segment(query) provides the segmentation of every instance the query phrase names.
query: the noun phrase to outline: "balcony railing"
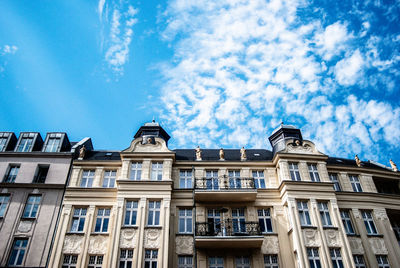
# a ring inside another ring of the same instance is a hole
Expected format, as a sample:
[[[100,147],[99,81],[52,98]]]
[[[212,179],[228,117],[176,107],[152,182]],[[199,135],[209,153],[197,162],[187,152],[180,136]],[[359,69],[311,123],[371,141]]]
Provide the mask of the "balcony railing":
[[[251,189],[255,189],[254,178],[233,177],[223,176],[215,177],[195,178],[195,189],[215,191],[222,190],[232,190]]]
[[[219,236],[223,237],[230,236],[261,236],[261,230],[259,226],[258,222],[250,222],[243,221],[239,219],[226,219],[222,221],[216,220],[209,222],[196,222],[196,236]]]

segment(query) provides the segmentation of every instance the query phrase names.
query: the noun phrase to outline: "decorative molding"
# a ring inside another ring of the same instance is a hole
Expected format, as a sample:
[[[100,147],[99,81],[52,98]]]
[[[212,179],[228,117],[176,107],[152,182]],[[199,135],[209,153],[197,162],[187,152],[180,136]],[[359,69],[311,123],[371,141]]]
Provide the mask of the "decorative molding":
[[[7,194],[8,193],[8,189],[7,188],[3,188],[1,191],[2,194]]]
[[[160,237],[161,231],[160,229],[156,229],[150,228],[145,230],[145,236],[144,234],[145,239],[144,243],[144,247],[150,249],[156,249],[160,248]]]
[[[353,207],[352,212],[353,214],[356,219],[361,219],[361,214],[359,210],[358,209],[354,209]]]
[[[176,236],[175,241],[176,249],[175,247],[176,253],[176,254],[181,255],[193,255],[193,247],[194,243],[193,238],[192,236]]]
[[[40,193],[38,188],[35,188],[32,192],[32,194],[39,194]]]
[[[18,227],[18,232],[23,233],[27,233],[31,231],[33,225],[33,221],[31,220],[21,220]]]
[[[357,237],[348,237],[348,239],[352,253],[354,254],[358,254],[363,255],[364,253],[364,249],[363,247],[361,238]]]
[[[388,254],[388,250],[387,249],[383,238],[376,237],[372,237],[368,239],[372,249],[375,255],[384,255]]]
[[[100,235],[90,236],[88,252],[90,254],[106,254],[108,247],[107,248],[108,241],[108,237],[106,236]]]
[[[306,140],[304,140],[301,142],[298,140],[291,139],[291,140],[286,141],[286,148],[281,152],[287,153],[291,153],[308,154],[312,154],[323,155],[323,154],[319,152],[316,148],[314,143],[310,141]]]
[[[327,243],[329,247],[341,247],[342,245],[341,238],[340,240],[339,232],[336,230],[325,230],[324,232],[326,237]]]
[[[168,148],[164,139],[156,137],[154,137],[154,141],[145,144],[141,143],[143,138],[138,138],[133,140],[131,143],[130,147],[121,152],[164,152],[173,153]]]
[[[279,241],[277,236],[265,236],[264,239],[261,249],[262,254],[278,254],[279,252]]]
[[[121,230],[120,239],[120,247],[123,248],[134,248],[136,245],[136,235],[137,229],[131,228],[125,228]]]
[[[383,208],[378,208],[373,210],[374,212],[375,218],[379,220],[388,220],[388,217],[385,209]]]
[[[84,236],[78,235],[67,235],[65,238],[64,242],[63,253],[66,254],[80,254],[82,249],[82,245]]]
[[[303,229],[303,234],[306,248],[307,247],[318,247],[321,245],[321,241],[320,236],[317,230],[315,229]]]

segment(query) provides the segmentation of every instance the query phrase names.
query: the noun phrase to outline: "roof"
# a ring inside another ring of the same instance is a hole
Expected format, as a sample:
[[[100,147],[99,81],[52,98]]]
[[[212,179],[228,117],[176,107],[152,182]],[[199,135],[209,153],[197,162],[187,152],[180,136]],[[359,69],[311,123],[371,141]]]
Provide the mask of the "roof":
[[[271,151],[262,149],[246,149],[247,160],[254,161],[265,161],[272,160],[273,155]],[[195,149],[177,149],[173,150],[176,154],[176,160],[195,161]],[[201,149],[202,153],[202,161],[219,161],[219,153],[220,149]],[[240,153],[240,149],[224,149],[225,161],[241,161]]]
[[[353,167],[357,167],[356,161],[352,159],[339,158],[335,157],[328,157],[327,164],[328,165],[336,165]],[[389,168],[385,168],[379,165],[372,163],[369,161],[361,161],[361,163],[362,167],[367,168],[378,169],[387,171],[392,169]]]
[[[118,151],[95,151],[87,150],[85,154],[84,160],[94,161],[99,160],[120,160],[120,152]]]

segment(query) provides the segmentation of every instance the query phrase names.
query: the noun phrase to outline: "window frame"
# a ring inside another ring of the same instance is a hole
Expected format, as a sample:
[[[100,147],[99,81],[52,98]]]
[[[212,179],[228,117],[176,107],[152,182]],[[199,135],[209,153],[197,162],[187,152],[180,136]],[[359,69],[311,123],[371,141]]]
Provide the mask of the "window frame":
[[[257,210],[258,220],[261,232],[264,233],[273,233],[272,219],[271,214],[271,208],[258,208]],[[264,226],[265,231],[261,230],[263,229],[262,226]],[[263,224],[260,223],[263,222]],[[261,212],[261,216],[260,214]],[[269,227],[271,228],[268,228]]]
[[[15,181],[18,175],[20,168],[21,164],[18,164],[10,163],[7,168],[7,170],[5,174],[3,179],[3,183],[15,183]],[[14,171],[15,169],[16,171],[16,172]]]
[[[178,268],[193,268],[193,256],[191,255],[178,255]],[[183,260],[183,263],[181,263],[181,260]],[[189,260],[191,261],[188,261]]]
[[[235,256],[235,267],[238,268],[250,268],[251,266],[251,260],[250,256],[245,255],[243,256]],[[240,263],[237,262],[240,261]],[[249,262],[246,262],[247,261]]]
[[[0,194],[0,218],[5,218],[5,216],[7,213],[8,207],[11,199],[11,195],[9,194]]]
[[[329,173],[328,175],[330,180],[333,184],[334,188],[334,190],[339,192],[342,191],[338,175],[337,173]]]
[[[29,238],[15,237],[11,248],[10,251],[9,256],[7,261],[7,265],[11,267],[17,267],[22,266],[25,260],[26,255],[29,241]],[[16,249],[16,255],[13,263],[11,263],[13,254]],[[17,242],[20,241],[21,241],[22,245],[17,246]],[[21,252],[22,250],[22,259],[20,260]]]
[[[219,170],[211,169],[210,170],[206,170],[206,189],[209,190],[220,190],[219,180],[218,171]]]
[[[313,226],[312,225],[309,209],[308,206],[308,201],[298,200],[297,201],[297,209],[300,221],[300,225],[303,227]],[[300,205],[301,203],[301,207]],[[305,216],[302,216],[303,215]]]
[[[264,170],[252,170],[252,176],[254,180],[254,184],[256,189],[266,189],[266,183],[265,179]],[[263,176],[260,176],[261,175]]]
[[[366,265],[363,255],[359,254],[354,254],[353,256],[353,260],[355,264],[355,268],[366,268]]]
[[[101,268],[103,267],[104,255],[91,254],[89,255],[88,264],[87,268]],[[90,263],[92,258],[94,259],[94,263]],[[97,263],[100,261],[102,263]]]
[[[387,255],[378,254],[380,255],[375,255],[378,265],[378,268],[390,268],[390,265],[389,260]]]
[[[346,234],[347,235],[355,235],[356,233],[353,223],[353,222],[350,210],[340,210],[340,214],[342,222],[343,223]],[[353,232],[350,232],[349,227],[350,226]],[[347,215],[344,214],[348,213],[347,214]]]
[[[231,208],[231,216],[233,230],[232,230],[234,234],[242,234],[246,233],[246,209],[243,207],[235,207]]]
[[[333,227],[332,218],[331,220],[329,208],[329,203],[325,201],[320,201],[322,202],[318,202],[318,209],[320,216],[321,222],[323,227]]]
[[[22,136],[19,139],[17,144],[15,148],[15,152],[32,152],[33,146],[34,148],[35,138],[35,134],[33,133],[21,133]],[[25,141],[27,141],[23,145],[21,144]],[[28,141],[31,141],[30,144]]]
[[[150,179],[153,181],[162,181],[163,173],[163,162],[161,161],[154,161],[152,162],[151,163],[151,175]]]
[[[191,208],[179,208],[178,213],[178,233],[183,234],[192,234],[193,232],[193,209]],[[181,227],[183,224],[183,231],[181,231]],[[188,215],[188,213],[190,210],[190,215]],[[185,213],[184,214],[183,216],[181,212]],[[188,230],[189,228],[190,225],[190,230]]]
[[[208,262],[208,268],[216,268],[225,267],[225,262],[224,257],[220,256],[209,256],[208,259],[207,264]],[[216,262],[215,263],[211,263],[211,260],[214,260],[214,258]],[[218,260],[222,260],[222,263],[218,263]]]
[[[157,268],[158,264],[158,249],[145,249],[144,260],[144,267],[147,268]],[[152,265],[155,263],[155,266]],[[154,258],[154,254],[155,252],[155,256]]]
[[[372,211],[362,210],[361,213],[364,224],[366,228],[366,231],[368,235],[378,235],[379,233],[376,226],[374,222],[373,215]]]
[[[132,268],[133,266],[133,262],[134,248],[120,248],[119,255],[119,266],[117,267],[121,268],[121,264],[123,264],[123,268],[127,268],[129,267],[128,265],[129,261],[131,265],[129,266]],[[123,250],[124,252],[124,257],[123,254]],[[131,251],[131,255],[130,253]]]
[[[241,182],[240,171],[239,169],[231,169],[229,170],[228,171],[228,188],[231,189],[240,189],[243,187]]]
[[[161,201],[159,200],[150,200],[148,203],[147,222],[147,226],[160,226],[160,219],[161,205]],[[157,204],[159,204],[159,206],[157,209]]]
[[[75,268],[77,267],[77,263],[78,257],[80,255],[74,254],[63,254],[63,257],[62,268]],[[68,257],[68,261],[67,259]]]
[[[83,188],[92,188],[96,170],[94,169],[83,169],[82,171],[80,183],[80,187]],[[85,184],[84,182],[85,179]],[[88,174],[85,174],[86,173]]]
[[[142,170],[143,162],[136,161],[132,161],[131,163],[130,161],[130,169],[129,180],[140,181],[141,179],[142,174]]]
[[[125,203],[125,208],[124,213],[125,211],[124,222],[124,226],[137,226],[138,208],[138,201],[136,200],[126,200]],[[131,204],[131,207],[128,207],[128,203]],[[128,218],[129,220],[128,224],[126,223],[127,221]],[[132,222],[134,218],[134,223],[132,223]],[[128,213],[129,211],[129,215],[128,217]]]
[[[289,171],[290,177],[292,181],[302,181],[300,171],[297,162],[290,162],[288,163],[289,167]]]
[[[329,248],[329,253],[330,257],[333,267],[344,268],[343,259],[342,257],[340,248]]]
[[[108,229],[110,220],[111,212],[111,208],[101,207],[96,209],[96,216],[94,229],[94,233],[108,233]],[[99,229],[98,228],[98,223],[100,223]],[[100,214],[101,212],[101,216]]]
[[[85,229],[85,224],[87,213],[87,207],[74,207],[73,210],[73,212],[71,220],[71,224],[69,230],[70,233],[84,233]],[[75,213],[76,210],[79,210],[79,214],[77,216]],[[73,230],[74,226],[77,226],[77,230]],[[77,225],[74,225],[75,220],[77,220]],[[79,230],[81,225],[82,222],[82,226],[81,229],[83,230]],[[84,214],[82,213],[83,211],[84,213]],[[83,218],[83,222],[82,220]]]
[[[45,182],[47,178],[50,167],[50,165],[48,164],[38,164],[37,167],[34,178],[33,179],[32,183],[45,183]],[[43,175],[43,170],[45,170],[44,174]]]
[[[45,144],[44,144],[42,152],[51,152],[49,153],[56,152],[60,152],[62,145],[63,138],[63,134],[61,133],[49,133],[47,137],[46,138]],[[50,144],[49,145],[50,141],[57,141],[58,139],[58,143],[57,144],[53,142],[54,143]],[[52,148],[50,149],[52,150],[48,150],[48,147]]]
[[[306,248],[307,254],[307,258],[311,267],[322,267],[321,264],[321,259],[319,255],[319,251],[318,247],[308,247]],[[310,254],[311,253],[313,254]]]
[[[264,268],[278,268],[279,266],[279,259],[278,254],[265,254],[263,255],[264,261]],[[276,261],[276,262],[273,261],[277,260]]]
[[[104,169],[103,175],[102,188],[115,188],[116,177],[117,175],[117,170],[113,169],[106,169],[105,171]],[[113,173],[113,177],[112,175]],[[110,183],[111,182],[113,183]]]
[[[33,219],[37,218],[39,211],[42,199],[42,195],[40,194],[29,194],[26,200],[25,205],[22,216],[23,219]],[[29,210],[28,215],[25,215],[28,209],[29,207]],[[34,200],[30,202],[30,198],[34,198]],[[38,202],[37,199],[37,198],[39,198]]]
[[[347,175],[349,176],[349,180],[351,185],[354,192],[363,192],[363,191],[360,179],[358,175],[351,174]]]
[[[188,169],[183,169],[179,170],[179,188],[182,189],[192,189],[193,187],[193,171]],[[190,177],[189,175],[190,172]]]
[[[319,176],[317,164],[310,163],[309,165],[308,163],[308,169],[311,181],[314,182],[321,182],[320,176]]]

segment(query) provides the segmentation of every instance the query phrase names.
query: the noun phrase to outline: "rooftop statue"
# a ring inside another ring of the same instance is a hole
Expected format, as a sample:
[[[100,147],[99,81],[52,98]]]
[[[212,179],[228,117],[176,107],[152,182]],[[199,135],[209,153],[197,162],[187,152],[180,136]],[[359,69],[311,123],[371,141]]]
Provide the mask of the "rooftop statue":
[[[391,158],[389,161],[393,171],[397,172],[398,170],[397,166],[392,160]]]
[[[245,161],[247,158],[246,154],[246,150],[243,146],[240,150],[241,158],[242,161]]]
[[[355,156],[355,160],[358,167],[361,167],[361,161],[358,156],[357,153]]]
[[[221,160],[225,160],[224,151],[222,147],[219,152],[220,161]]]
[[[79,151],[79,155],[78,159],[84,159],[86,151],[86,148],[84,144],[80,149]]]
[[[201,152],[202,154],[202,152],[199,146],[197,146],[195,150],[196,156],[196,160],[200,161],[201,160],[202,160]]]

